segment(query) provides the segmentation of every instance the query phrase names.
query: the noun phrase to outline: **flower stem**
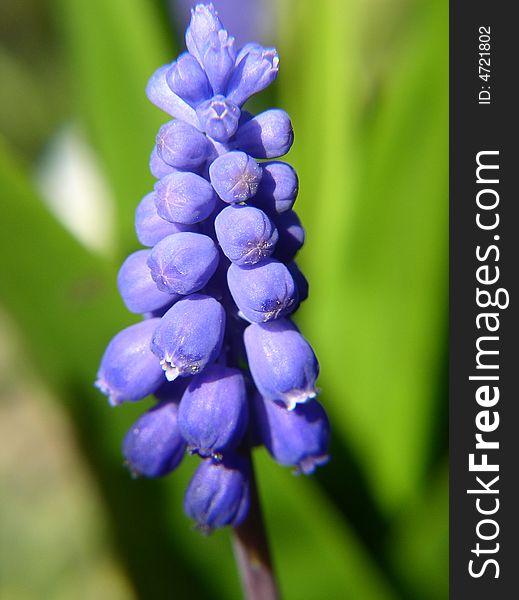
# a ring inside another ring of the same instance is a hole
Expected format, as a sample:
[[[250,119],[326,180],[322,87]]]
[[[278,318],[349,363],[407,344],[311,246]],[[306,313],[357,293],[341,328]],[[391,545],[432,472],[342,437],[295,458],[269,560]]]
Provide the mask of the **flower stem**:
[[[246,600],[279,600],[279,594],[270,556],[268,542],[261,509],[253,466],[251,457],[250,502],[249,515],[245,521],[234,529],[233,544],[235,556]]]

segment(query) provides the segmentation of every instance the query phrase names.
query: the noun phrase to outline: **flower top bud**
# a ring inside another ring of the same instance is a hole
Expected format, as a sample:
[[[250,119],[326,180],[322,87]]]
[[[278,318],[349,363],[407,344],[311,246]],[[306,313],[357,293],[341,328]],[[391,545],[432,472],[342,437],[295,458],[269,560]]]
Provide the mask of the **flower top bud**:
[[[142,476],[150,478],[164,476],[176,468],[180,463],[185,453],[186,445],[178,429],[177,419],[178,405],[173,402],[161,402],[145,413],[135,422],[125,436],[123,444],[123,454],[130,471],[136,476]]]
[[[218,95],[213,98],[204,102],[197,107],[197,115],[199,120],[200,128],[216,141],[223,143],[227,142],[235,133],[238,127],[240,115],[240,110],[238,107],[223,96]]]
[[[257,44],[248,44],[239,51],[236,61],[236,66],[230,78],[227,90],[227,97],[237,105],[241,107],[249,97],[257,93],[265,88],[274,81],[278,72],[279,58],[276,49],[272,48],[265,48]]]
[[[211,88],[205,72],[196,58],[187,52],[179,56],[176,62],[174,62],[166,74],[166,80],[171,90],[184,101],[194,108],[201,102],[205,100],[211,96]]]
[[[125,401],[137,401],[156,391],[164,380],[164,375],[158,359],[150,350],[150,341],[161,319],[156,318],[143,321],[128,327],[117,334],[110,342],[105,350],[97,376],[96,387],[109,397],[110,404],[117,405]]]
[[[241,524],[247,515],[249,507],[249,488],[250,466],[247,460],[238,455],[226,455],[221,462],[215,461],[211,458],[204,460],[195,472],[188,487],[184,500],[184,509],[187,515],[195,520],[198,529],[209,534],[213,529],[229,525],[235,526]]]
[[[262,174],[261,168],[255,160],[243,152],[233,151],[222,155],[213,161],[209,169],[209,174],[212,185],[221,199],[228,203],[232,203],[245,202],[256,193]]]
[[[186,44],[189,51],[198,61],[205,70],[214,94],[224,94],[228,79],[234,67],[236,56],[235,41],[223,27],[212,4],[208,5],[197,5],[192,11],[191,21],[186,33]]]
[[[191,20],[186,32],[185,37],[186,45],[190,53],[203,65],[203,57],[207,41],[211,34],[224,28],[212,3],[207,5],[199,4],[194,7],[191,11]]]

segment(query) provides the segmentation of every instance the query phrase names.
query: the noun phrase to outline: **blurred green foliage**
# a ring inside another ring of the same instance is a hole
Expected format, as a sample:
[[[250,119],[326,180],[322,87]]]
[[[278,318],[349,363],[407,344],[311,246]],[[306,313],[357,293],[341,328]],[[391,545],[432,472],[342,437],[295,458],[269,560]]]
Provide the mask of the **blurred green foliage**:
[[[446,350],[447,220],[447,66],[448,4],[443,0],[281,0],[276,3],[281,70],[273,92],[255,101],[257,111],[273,103],[290,111],[297,138],[288,158],[297,168],[302,186],[296,206],[307,229],[307,243],[299,259],[311,285],[311,294],[297,318],[320,357],[322,398],[334,424],[333,460],[313,478],[296,478],[257,451],[258,479],[284,599],[439,599],[447,596]],[[117,295],[114,276],[122,258],[137,245],[132,229],[134,207],[153,182],[146,165],[156,131],[167,118],[145,100],[144,85],[156,67],[171,60],[181,47],[163,2],[140,0],[21,0],[2,3],[0,23],[0,191],[2,199],[0,226],[1,302],[22,337],[20,354],[60,402],[54,408],[69,425],[79,467],[95,490],[94,509],[77,509],[77,536],[85,535],[91,522],[101,529],[100,543],[127,579],[115,591],[105,582],[103,569],[94,568],[82,554],[62,567],[23,577],[21,564],[38,559],[32,553],[45,548],[49,563],[65,555],[55,516],[39,534],[26,535],[12,526],[6,535],[26,541],[12,554],[5,534],[0,547],[0,598],[8,600],[68,597],[66,590],[81,588],[78,598],[240,598],[240,592],[227,531],[205,538],[192,531],[181,510],[181,498],[196,459],[187,459],[178,472],[162,481],[132,481],[121,466],[120,439],[143,405],[110,409],[92,386],[100,356],[111,335],[132,321]],[[66,122],[77,123],[95,154],[115,200],[114,250],[102,256],[91,252],[60,224],[46,208],[35,184],[35,166],[53,132]],[[11,484],[0,507],[12,509],[23,488],[0,471],[0,482]],[[28,459],[16,462],[16,472],[32,474]],[[2,399],[9,398],[11,388],[2,381]]]

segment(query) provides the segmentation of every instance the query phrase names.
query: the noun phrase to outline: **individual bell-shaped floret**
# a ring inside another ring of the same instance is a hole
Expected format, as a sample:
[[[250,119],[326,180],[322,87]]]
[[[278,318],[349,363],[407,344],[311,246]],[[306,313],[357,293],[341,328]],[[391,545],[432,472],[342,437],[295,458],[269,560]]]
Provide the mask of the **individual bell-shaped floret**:
[[[279,236],[278,243],[275,250],[274,256],[284,262],[288,262],[292,260],[303,245],[305,240],[305,231],[296,212],[292,210],[290,210],[279,215],[274,216],[273,220],[277,227]]]
[[[146,246],[153,246],[166,237],[173,234],[187,231],[196,232],[198,228],[197,225],[189,225],[178,223],[167,222],[158,215],[155,203],[155,192],[151,192],[143,198],[137,207],[135,214],[135,226],[137,237],[140,243]]]
[[[274,259],[267,259],[253,266],[239,266],[233,263],[228,269],[228,283],[231,294],[242,315],[251,322],[260,323],[274,320],[289,314],[296,307],[298,299],[296,286],[291,274],[284,264]]]
[[[236,56],[235,41],[234,37],[228,35],[227,31],[223,30],[211,34],[208,39],[203,58],[203,65],[215,95],[224,94],[229,77],[234,67]]]
[[[149,167],[152,174],[155,178],[159,179],[171,173],[178,171],[176,168],[164,162],[158,154],[157,150],[157,146],[155,145],[150,156]]]
[[[186,444],[180,433],[177,421],[178,405],[174,402],[160,402],[145,413],[131,426],[123,441],[123,453],[127,465],[133,475],[151,478],[163,476],[175,469],[180,463],[185,453]]]
[[[275,215],[290,210],[294,204],[298,191],[298,178],[294,169],[287,163],[276,161],[260,163],[263,173],[262,177],[255,196],[251,199],[251,203],[265,211],[269,214]]]
[[[154,311],[172,303],[183,296],[167,293],[159,290],[152,278],[147,262],[151,252],[150,250],[140,250],[128,256],[122,265],[118,273],[117,282],[119,291],[128,310],[135,313],[145,313]]]
[[[108,396],[110,404],[117,405],[125,401],[136,401],[140,400],[156,391],[164,380],[164,374],[159,361],[150,349],[150,343],[153,335],[159,323],[160,319],[149,319],[130,326],[117,334],[109,343],[102,358],[95,386]]]
[[[147,263],[151,272],[151,276],[159,289],[164,292],[186,295],[200,290],[209,280],[215,271],[218,264],[219,256],[216,245],[210,237],[202,234],[187,232],[181,232],[169,236],[163,239],[152,249]]]
[[[238,54],[236,61],[236,66],[229,80],[227,88],[227,96],[231,101],[240,106],[251,96],[262,90],[272,83],[276,77],[278,72],[279,58],[275,48],[265,48],[258,44],[251,43],[243,47]]]
[[[215,230],[221,248],[225,255],[234,263],[241,266],[246,265],[252,265],[266,258],[270,257],[274,250],[278,237],[277,230],[267,215],[261,210],[251,206],[235,205],[224,208],[215,219]]]
[[[240,370],[226,367],[218,364],[213,364],[192,379],[181,400],[178,417],[179,427],[182,435],[188,444],[189,450],[197,453],[204,457],[212,456],[221,457],[221,453],[237,446],[244,434],[248,420],[248,407],[246,390],[244,378]]]
[[[245,152],[255,158],[275,158],[286,154],[292,145],[294,136],[291,122],[287,113],[280,109],[270,109],[243,123],[238,129],[235,135],[233,142],[234,147]]]
[[[160,128],[156,138],[157,150],[158,156],[166,163],[178,169],[194,170],[201,166],[208,157],[211,150],[210,145],[205,135],[192,126],[181,120],[174,120],[167,123]]]
[[[166,64],[161,67],[153,74],[148,83],[146,89],[146,93],[149,100],[159,108],[170,115],[187,123],[196,127],[197,123],[197,119],[196,114],[192,107],[185,102],[173,92],[167,83],[166,78],[168,72],[172,64]]]
[[[214,210],[217,198],[212,186],[207,180],[200,176],[190,172],[183,172],[179,171],[165,176],[155,184],[155,202],[158,214],[163,219],[170,222],[189,224],[197,223],[207,218]]]
[[[228,203],[235,203],[244,202],[255,195],[262,175],[262,169],[254,159],[243,152],[233,151],[222,155],[214,160],[209,169],[210,180],[214,188],[221,199]]]
[[[221,350],[225,331],[225,311],[220,303],[212,297],[200,294],[193,294],[175,303],[172,308],[167,311],[160,321],[152,338],[151,349],[159,359],[169,381],[173,381],[178,377],[184,377],[197,374],[202,371],[217,358]]]
[[[171,66],[166,75],[166,80],[168,85],[173,92],[192,107],[196,109],[197,105],[211,96],[211,88],[205,72],[195,57],[187,52],[183,52]]]
[[[250,370],[256,386],[261,394],[265,399],[283,401],[290,411],[299,403],[304,403],[314,398],[317,393],[315,384],[319,371],[318,361],[311,347],[294,325],[287,319],[279,319],[265,323],[254,323],[248,326],[244,333],[244,339]]]
[[[184,500],[184,509],[187,515],[195,521],[198,529],[209,534],[214,529],[228,525],[236,526],[244,521],[248,513],[250,500],[249,496],[250,466],[248,460],[237,454],[227,454],[222,461],[216,461],[211,458],[204,460],[196,470],[187,488]]]
[[[255,424],[261,440],[275,460],[282,465],[296,467],[296,473],[303,473],[307,475],[313,473],[316,467],[326,463],[329,459],[328,452],[330,431],[328,418],[321,404],[316,400],[303,404],[298,404],[294,409],[289,411],[284,404],[264,399],[257,393],[254,399],[254,408]]]
[[[238,127],[241,112],[238,107],[223,96],[219,95],[200,104],[196,110],[200,126],[200,128],[216,141],[223,143],[227,142],[235,133]]]

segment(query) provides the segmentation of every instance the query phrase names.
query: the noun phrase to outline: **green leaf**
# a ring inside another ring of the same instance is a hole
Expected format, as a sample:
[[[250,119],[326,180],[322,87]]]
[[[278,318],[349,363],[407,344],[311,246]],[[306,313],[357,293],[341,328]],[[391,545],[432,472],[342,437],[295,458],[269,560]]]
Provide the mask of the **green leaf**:
[[[0,300],[15,318],[25,336],[27,358],[61,395],[62,404],[75,424],[76,440],[96,477],[119,551],[140,596],[163,597],[174,588],[182,598],[191,592],[198,598],[209,598],[221,585],[222,593],[218,597],[225,596],[229,578],[221,579],[217,562],[225,562],[229,574],[234,568],[225,532],[212,543],[214,554],[203,555],[202,541],[196,532],[192,532],[182,510],[181,497],[193,463],[184,465],[178,478],[174,476],[167,481],[133,481],[123,467],[120,449],[122,437],[130,425],[148,405],[144,402],[127,405],[116,411],[109,407],[105,399],[93,386],[98,363],[108,341],[118,330],[137,318],[129,316],[116,292],[114,266],[91,254],[76,242],[52,217],[31,187],[27,176],[10,154],[5,145],[0,143],[0,190],[3,200],[2,234],[0,238],[0,265],[3,276]],[[175,488],[175,502],[166,501],[168,485]],[[203,572],[205,564],[209,566],[205,579],[193,580],[195,573]],[[237,578],[234,584],[235,594],[239,590]]]
[[[324,598],[361,598],[365,600],[379,600],[396,598],[389,585],[344,519],[339,515],[311,477],[292,475],[289,470],[274,463],[271,457],[263,451],[255,454],[255,461],[258,466],[258,483],[271,539],[275,565],[279,578],[283,598],[290,599],[320,600]]]
[[[91,380],[109,335],[131,320],[124,313],[122,302],[116,297],[115,272],[111,265],[90,253],[57,223],[33,190],[25,173],[10,156],[6,147],[0,140],[0,185],[3,201],[2,234],[0,238],[0,259],[2,267],[1,299],[23,328],[29,339],[31,357],[54,382],[62,381],[74,372],[78,378]]]
[[[445,3],[421,4],[408,22],[392,61],[370,102],[362,106],[365,97],[362,46],[359,40],[362,2],[327,2],[316,13],[308,2],[297,5],[295,22],[300,24],[293,46],[287,53],[280,78],[284,105],[293,116],[296,137],[292,158],[301,175],[301,193],[296,205],[309,232],[300,260],[310,282],[310,299],[302,309],[300,320],[321,361],[323,400],[331,414],[333,427],[352,443],[380,505],[390,512],[411,498],[424,477],[446,334],[447,179],[448,142],[447,131],[447,20]]]
[[[448,487],[448,466],[444,464],[424,489],[421,495],[399,518],[395,526],[395,533],[390,543],[394,550],[390,554],[393,564],[407,584],[412,593],[412,597],[427,600],[436,600],[448,597],[449,528],[448,515],[449,492]]]

